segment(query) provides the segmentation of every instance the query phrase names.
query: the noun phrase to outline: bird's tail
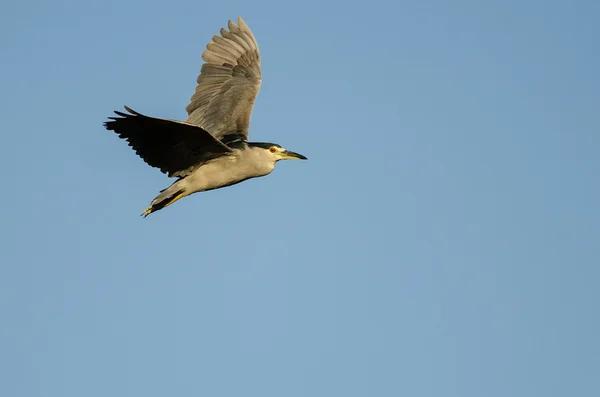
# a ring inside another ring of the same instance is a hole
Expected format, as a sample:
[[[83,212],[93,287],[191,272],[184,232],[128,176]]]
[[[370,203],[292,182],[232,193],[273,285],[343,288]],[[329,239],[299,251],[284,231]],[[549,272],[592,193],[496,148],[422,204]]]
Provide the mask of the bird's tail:
[[[142,212],[141,216],[146,217],[152,213],[164,208],[168,206],[185,196],[185,190],[173,183],[169,188],[163,189],[157,197],[153,199],[150,206]]]

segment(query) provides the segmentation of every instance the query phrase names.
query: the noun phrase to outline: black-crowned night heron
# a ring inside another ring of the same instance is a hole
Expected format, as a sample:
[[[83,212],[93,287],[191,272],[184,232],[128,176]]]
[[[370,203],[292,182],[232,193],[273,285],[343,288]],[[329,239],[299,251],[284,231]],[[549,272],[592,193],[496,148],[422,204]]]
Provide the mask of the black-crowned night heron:
[[[302,155],[289,151],[274,143],[256,143],[247,141],[252,108],[261,86],[262,79],[258,44],[246,23],[238,16],[238,25],[229,20],[228,29],[220,29],[221,36],[214,35],[201,57],[205,62],[197,79],[197,87],[186,110],[189,116],[185,122],[149,117],[125,107],[127,113],[115,112],[119,117],[112,117],[104,125],[109,130],[115,131],[120,138],[126,139],[135,152],[149,165],[158,168],[169,176],[179,178],[172,185],[162,191],[141,214],[146,216],[194,193],[230,186],[251,178],[264,176],[273,171],[276,161],[291,159],[307,159]]]

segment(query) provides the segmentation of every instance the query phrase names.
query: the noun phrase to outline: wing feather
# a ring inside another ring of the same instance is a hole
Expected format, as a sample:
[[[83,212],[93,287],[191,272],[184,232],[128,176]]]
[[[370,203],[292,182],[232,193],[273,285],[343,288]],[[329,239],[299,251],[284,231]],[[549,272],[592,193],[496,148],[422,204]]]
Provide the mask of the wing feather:
[[[216,138],[221,140],[226,136],[232,134],[241,134],[247,139],[253,105],[260,90],[262,79],[259,50],[257,42],[248,26],[239,16],[237,25],[232,21],[228,22],[228,30],[224,28],[220,29],[221,36],[214,35],[212,41],[208,43],[202,57],[205,62],[197,79],[197,84],[195,92],[192,96],[186,110],[188,114],[187,123],[198,125],[209,132]]]
[[[170,177],[183,177],[188,175],[199,166],[210,160],[233,151],[199,126],[177,121],[146,116],[126,107],[125,108],[129,113],[114,111],[119,117],[112,117],[104,124],[107,129],[115,132],[120,138],[125,139],[138,155],[149,165],[158,168]]]

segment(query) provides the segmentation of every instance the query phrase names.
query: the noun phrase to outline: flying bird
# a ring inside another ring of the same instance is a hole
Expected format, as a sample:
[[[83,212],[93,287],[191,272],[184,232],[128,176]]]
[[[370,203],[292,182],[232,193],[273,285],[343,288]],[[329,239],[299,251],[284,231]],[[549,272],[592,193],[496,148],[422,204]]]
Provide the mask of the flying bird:
[[[196,193],[230,186],[252,178],[264,176],[272,172],[278,160],[307,159],[303,155],[287,150],[275,143],[248,141],[249,127],[252,109],[262,83],[259,48],[256,39],[242,18],[238,17],[238,25],[232,21],[228,21],[228,29],[222,28],[219,35],[213,36],[202,55],[203,61],[196,88],[186,108],[188,116],[185,122],[147,116],[125,106],[126,112],[115,111],[118,117],[109,117],[104,126],[126,140],[133,149],[148,165],[158,168],[164,173],[177,180],[159,193],[141,215],[145,217],[172,204],[179,199]]]

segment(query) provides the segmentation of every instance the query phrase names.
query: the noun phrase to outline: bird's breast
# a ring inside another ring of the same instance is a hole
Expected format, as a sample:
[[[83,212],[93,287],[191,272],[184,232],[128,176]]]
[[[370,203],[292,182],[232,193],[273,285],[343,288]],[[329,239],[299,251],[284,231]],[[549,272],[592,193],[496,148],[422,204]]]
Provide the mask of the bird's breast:
[[[186,179],[188,189],[195,192],[204,191],[232,185],[251,178],[263,176],[268,174],[274,169],[274,164],[270,166],[267,164],[259,164],[249,161],[242,156],[235,155],[226,156],[213,160],[200,167],[188,177]]]

